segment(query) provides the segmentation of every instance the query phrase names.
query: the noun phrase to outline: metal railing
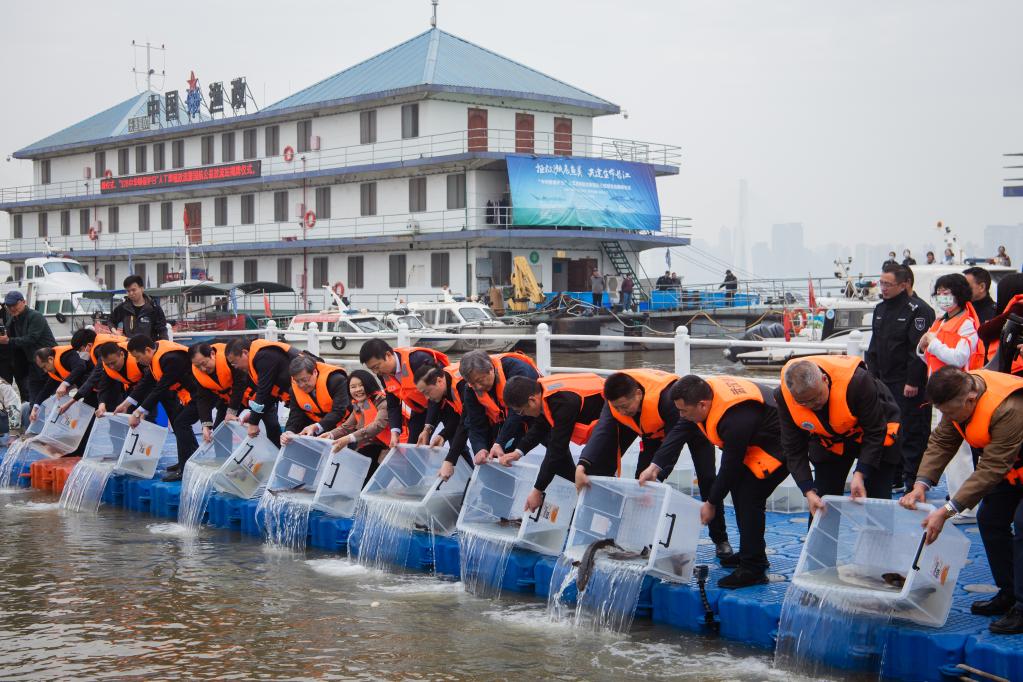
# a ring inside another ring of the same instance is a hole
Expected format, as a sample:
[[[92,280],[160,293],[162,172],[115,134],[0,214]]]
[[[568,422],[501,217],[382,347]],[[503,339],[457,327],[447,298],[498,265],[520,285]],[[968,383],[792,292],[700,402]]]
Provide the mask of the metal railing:
[[[412,138],[312,150],[296,154],[291,161],[285,161],[283,155],[261,157],[261,176],[265,178],[296,173],[419,160],[474,152],[513,153],[568,156],[652,164],[677,168],[681,163],[681,148],[676,146],[631,140],[584,135],[557,134],[552,132],[534,132],[530,137],[514,130],[494,129],[467,129]],[[99,195],[99,177],[89,179],[70,180],[45,184],[17,186],[0,189],[0,204]],[[193,165],[182,169],[165,169],[175,171],[205,167]],[[258,159],[236,159],[240,162]]]
[[[673,304],[665,307],[692,309],[713,309],[725,307],[746,308],[770,306],[797,307],[808,305],[809,285],[813,284],[816,299],[829,298],[857,299],[861,293],[853,288],[852,296],[847,296],[849,282],[835,277],[819,277],[771,278],[741,280],[737,283],[734,296],[730,297],[720,281],[707,283],[683,284],[666,288],[658,288],[654,281],[647,280],[652,292],[659,292],[658,297]],[[862,297],[866,301],[876,301],[869,297]]]

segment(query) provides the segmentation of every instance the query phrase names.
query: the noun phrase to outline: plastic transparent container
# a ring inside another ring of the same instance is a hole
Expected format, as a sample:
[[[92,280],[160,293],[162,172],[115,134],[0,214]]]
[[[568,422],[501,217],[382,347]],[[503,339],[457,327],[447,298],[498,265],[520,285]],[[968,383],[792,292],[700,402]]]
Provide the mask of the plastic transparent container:
[[[56,402],[56,397],[52,396],[40,404],[40,408],[35,421],[29,423],[28,427],[25,429],[25,433],[34,436],[41,434],[45,425],[47,417],[51,412]]]
[[[922,625],[941,627],[947,619],[959,573],[965,565],[970,545],[969,539],[951,523],[947,523],[934,543],[925,546],[921,524],[933,506],[919,503],[917,511],[904,509],[896,501],[825,496],[825,511],[815,515],[792,580],[794,585],[826,599],[840,600],[844,607],[866,613],[874,613],[912,621]]]
[[[225,422],[218,425],[212,432],[212,439],[210,443],[206,443],[202,438],[201,432],[196,436],[199,446],[193,455],[189,458],[189,462],[193,462],[219,466],[228,459],[247,437],[247,431],[245,426],[236,421]]]
[[[284,491],[300,491],[314,492],[319,472],[328,458],[332,441],[325,439],[298,435],[280,448],[267,484],[267,489],[275,492]]]
[[[127,424],[127,418],[120,415],[109,414],[96,419],[83,453],[83,459],[95,461],[105,461],[116,462],[124,443],[124,437],[128,431]]]
[[[637,480],[609,477],[590,477],[590,486],[583,491],[579,498],[564,554],[574,560],[580,559],[588,546],[597,541],[610,538],[624,550],[636,552],[647,550],[645,571],[649,574],[672,582],[689,582],[694,567],[698,540],[703,528],[698,516],[701,503],[664,483],[649,483],[641,487]]]
[[[79,445],[93,418],[95,410],[81,401],[74,401],[71,407],[62,415],[57,408],[72,399],[68,398],[58,404],[55,397],[51,397],[44,403],[51,403],[47,409],[45,417],[41,417],[36,421],[42,424],[41,431],[35,439],[38,443],[48,446],[59,452],[66,453],[74,451]]]
[[[153,477],[158,466],[167,432],[166,428],[144,420],[134,429],[128,426],[129,417],[122,415],[109,415],[103,418],[111,420],[109,425],[111,441],[115,446],[120,445],[116,464],[113,469],[113,473],[148,479]]]
[[[333,441],[321,439],[310,439],[326,444],[327,457],[320,468],[315,485],[315,491],[311,508],[319,510],[332,517],[350,517],[354,515],[362,488],[371,464],[371,459],[347,447],[337,452],[329,452]]]
[[[492,462],[475,468],[461,508],[457,523],[458,530],[501,540],[511,540],[515,545],[548,555],[559,555],[564,548],[577,498],[574,484],[560,477],[555,477],[546,489],[540,509],[528,514],[524,509],[526,499],[533,489],[539,467],[521,460],[508,467]]]
[[[273,465],[278,453],[278,448],[261,432],[259,436],[252,438],[246,435],[235,448],[231,454],[223,463],[211,481],[215,489],[223,493],[244,499],[250,499],[257,496],[265,485],[270,476]],[[247,433],[246,427],[241,425],[242,433]]]
[[[448,481],[444,481],[436,476],[448,453],[447,448],[399,444],[388,455],[369,481],[361,494],[362,498],[390,503],[403,507],[411,524],[441,535],[450,535],[454,533],[462,501],[472,473],[470,465],[460,456],[457,460],[454,473]]]

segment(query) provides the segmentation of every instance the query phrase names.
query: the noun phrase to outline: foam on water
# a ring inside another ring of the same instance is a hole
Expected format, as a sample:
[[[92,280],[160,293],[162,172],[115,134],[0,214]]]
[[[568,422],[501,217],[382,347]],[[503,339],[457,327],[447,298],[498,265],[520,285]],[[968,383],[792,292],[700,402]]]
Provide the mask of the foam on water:
[[[159,523],[146,526],[150,533],[160,535],[180,537],[191,537],[196,535],[196,529],[184,525],[179,523]]]
[[[298,552],[305,551],[309,524],[310,507],[313,496],[309,493],[290,493],[282,492],[274,493],[266,490],[261,497],[256,510],[257,519],[262,519],[264,540],[270,548]]]
[[[365,566],[354,562],[348,559],[315,559],[304,562],[315,572],[332,577],[364,576],[372,571]]]
[[[460,573],[465,591],[478,597],[497,598],[501,595],[503,580],[514,544],[512,540],[474,533],[471,529],[463,529],[458,536],[460,555]]]
[[[375,585],[370,588],[378,591],[391,594],[455,594],[463,592],[463,587],[460,582],[448,581],[439,581],[431,576],[424,576]]]
[[[73,469],[67,481],[61,496],[59,504],[62,509],[77,512],[87,511],[92,512],[97,512],[107,482],[116,463],[112,461],[98,461],[83,459]]]
[[[208,466],[202,463],[189,460],[185,465],[182,480],[181,493],[178,511],[178,523],[187,528],[198,529],[203,522],[212,488],[212,479],[219,467],[215,466]]]
[[[42,502],[28,501],[23,503],[9,503],[5,505],[5,507],[15,509],[30,511],[44,511],[58,509],[59,507],[59,502]]]

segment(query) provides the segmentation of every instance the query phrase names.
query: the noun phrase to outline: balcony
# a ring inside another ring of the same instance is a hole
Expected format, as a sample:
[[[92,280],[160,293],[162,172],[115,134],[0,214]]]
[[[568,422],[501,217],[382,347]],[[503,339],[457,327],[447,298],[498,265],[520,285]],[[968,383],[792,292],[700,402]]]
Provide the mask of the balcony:
[[[48,238],[30,237],[0,241],[7,258],[15,259],[44,254],[51,250],[84,258],[126,255],[129,250],[137,254],[167,253],[183,247],[186,240],[195,252],[217,252],[230,250],[301,249],[304,241],[314,248],[335,245],[358,244],[371,239],[389,241],[446,239],[513,238],[522,230],[543,231],[545,238],[572,240],[583,239],[621,239],[651,246],[677,245],[689,237],[688,219],[662,216],[660,232],[594,228],[538,226],[512,226],[493,208],[470,208],[431,212],[318,220],[313,228],[305,229],[297,218],[292,221],[209,227],[182,229],[101,233],[95,242],[85,235],[52,236]]]
[[[520,132],[498,129],[470,129],[454,132],[374,143],[324,149],[297,154],[289,163],[281,155],[262,158],[262,177],[254,182],[287,175],[357,168],[466,155],[488,158],[517,153],[544,155],[558,155],[649,164],[656,166],[659,174],[676,173],[681,163],[681,149],[676,146],[614,138],[539,132],[533,133],[531,140]],[[0,188],[0,205],[92,197],[99,196],[99,178]],[[200,189],[203,185],[178,188],[178,191]]]

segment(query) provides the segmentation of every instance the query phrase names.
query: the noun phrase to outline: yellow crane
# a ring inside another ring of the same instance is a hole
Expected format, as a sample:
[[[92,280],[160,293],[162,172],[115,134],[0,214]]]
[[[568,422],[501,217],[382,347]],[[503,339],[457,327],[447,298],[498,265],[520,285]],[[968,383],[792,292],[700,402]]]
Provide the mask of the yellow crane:
[[[511,281],[513,288],[513,294],[508,306],[511,310],[517,312],[524,312],[530,310],[530,302],[534,305],[541,305],[544,301],[544,295],[525,256],[515,256],[513,263],[513,267],[511,275]]]

